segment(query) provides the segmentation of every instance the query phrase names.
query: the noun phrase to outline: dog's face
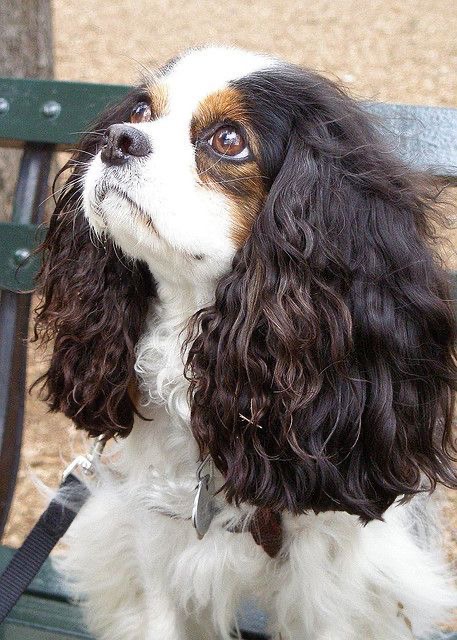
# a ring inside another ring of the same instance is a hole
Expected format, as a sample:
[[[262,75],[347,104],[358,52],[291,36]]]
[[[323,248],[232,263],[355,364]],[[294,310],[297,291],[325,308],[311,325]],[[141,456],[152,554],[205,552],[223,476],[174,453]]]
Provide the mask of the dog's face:
[[[212,294],[189,322],[186,374],[190,382],[191,430],[203,454],[208,451],[225,478],[226,498],[276,510],[344,510],[367,519],[379,517],[399,495],[420,491],[426,477],[432,487],[438,481],[456,485],[449,452],[453,450],[451,429],[456,378],[455,355],[456,327],[447,278],[434,251],[436,214],[432,190],[385,149],[367,115],[333,83],[309,71],[264,57],[235,50],[208,48],[185,54],[103,114],[68,166],[74,170],[58,200],[46,242],[41,281],[44,299],[37,321],[45,339],[55,338],[53,360],[45,377],[51,409],[62,411],[90,433],[128,434],[133,424],[134,406],[130,393],[134,379],[135,346],[143,330],[146,314],[161,296],[155,281],[167,280],[203,287]]]
[[[91,225],[101,235],[108,233],[129,257],[146,261],[157,275],[158,270],[165,271],[172,279],[181,265],[178,278],[218,277],[227,271],[236,251],[245,241],[265,199],[269,178],[265,176],[258,123],[254,122],[248,108],[246,91],[241,79],[279,65],[273,59],[237,50],[210,48],[192,51],[176,61],[130,96],[128,108],[124,114],[125,122],[113,124],[107,129],[97,154],[90,163],[84,179],[84,211]]]

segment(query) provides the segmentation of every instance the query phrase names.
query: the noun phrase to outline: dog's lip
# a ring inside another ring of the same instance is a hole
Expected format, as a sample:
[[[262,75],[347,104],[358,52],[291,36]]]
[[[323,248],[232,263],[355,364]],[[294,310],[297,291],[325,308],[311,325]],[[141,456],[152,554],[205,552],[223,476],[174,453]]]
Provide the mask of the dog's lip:
[[[109,194],[113,193],[128,202],[129,205],[139,214],[140,218],[145,225],[153,231],[156,235],[160,237],[156,227],[150,217],[139,203],[137,202],[123,189],[119,185],[111,183],[102,183],[97,190],[96,188],[96,194],[98,202],[102,203]]]

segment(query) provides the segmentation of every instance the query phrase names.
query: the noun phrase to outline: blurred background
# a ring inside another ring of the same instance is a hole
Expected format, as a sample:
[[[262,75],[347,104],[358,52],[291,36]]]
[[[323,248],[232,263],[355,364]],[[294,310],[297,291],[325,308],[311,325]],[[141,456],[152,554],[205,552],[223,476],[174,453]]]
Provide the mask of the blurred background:
[[[0,0],[0,39],[3,51],[0,57],[0,76],[39,77],[108,83],[134,83],[144,67],[154,68],[185,48],[206,43],[227,44],[271,53],[298,64],[311,67],[340,82],[358,99],[457,107],[457,4],[455,0],[239,0],[202,0],[193,2],[177,0]],[[42,509],[44,500],[36,486],[37,480],[56,487],[62,469],[79,445],[70,424],[61,416],[47,416],[45,406],[33,395],[28,398],[22,460],[15,500],[4,542],[17,547]],[[1,151],[0,163],[0,211],[6,211],[14,184],[15,152]],[[457,559],[456,498],[445,492],[446,536],[450,558]],[[35,380],[43,366],[43,354],[36,354],[32,345],[29,350],[29,382]]]

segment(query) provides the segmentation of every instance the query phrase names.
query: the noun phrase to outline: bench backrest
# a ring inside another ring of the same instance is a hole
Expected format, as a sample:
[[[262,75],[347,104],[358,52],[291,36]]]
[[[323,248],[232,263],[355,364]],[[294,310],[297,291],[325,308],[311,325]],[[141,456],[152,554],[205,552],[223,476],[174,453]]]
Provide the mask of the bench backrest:
[[[70,150],[97,115],[109,104],[120,100],[129,90],[128,86],[33,80],[0,79],[0,147],[23,147],[23,152],[10,222],[0,222],[0,523],[0,536],[5,524],[15,485],[20,450],[24,410],[26,343],[33,278],[38,267],[37,259],[26,260],[38,241],[37,231],[43,219],[52,154],[57,150]],[[377,117],[378,124],[389,141],[390,146],[404,161],[418,169],[431,171],[435,175],[449,177],[451,181],[457,180],[457,109],[375,103],[364,103],[363,107]]]

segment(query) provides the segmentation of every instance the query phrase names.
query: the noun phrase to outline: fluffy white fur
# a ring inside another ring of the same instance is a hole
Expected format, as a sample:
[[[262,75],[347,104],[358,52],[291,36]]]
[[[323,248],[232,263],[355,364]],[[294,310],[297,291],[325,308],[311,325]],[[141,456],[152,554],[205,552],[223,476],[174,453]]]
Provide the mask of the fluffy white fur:
[[[242,510],[224,504],[221,496],[217,497],[221,510],[203,540],[198,540],[190,520],[195,491],[198,451],[189,428],[189,411],[181,351],[182,331],[192,313],[212,299],[216,280],[227,268],[235,250],[230,235],[230,220],[225,199],[197,182],[187,129],[194,108],[205,95],[225,85],[229,79],[274,62],[238,51],[210,49],[191,53],[176,64],[167,80],[171,97],[170,112],[160,121],[140,125],[151,138],[156,153],[138,164],[136,171],[127,168],[123,185],[151,217],[160,237],[154,236],[115,194],[105,197],[102,211],[94,205],[95,187],[104,169],[97,155],[85,178],[85,213],[97,233],[109,233],[128,255],[146,260],[157,280],[160,304],[137,347],[136,369],[142,387],[144,420],[138,418],[130,436],[116,445],[116,450],[99,469],[98,478],[91,486],[92,494],[68,534],[69,553],[60,566],[82,601],[89,629],[99,640],[202,640],[229,637],[241,600],[254,597],[268,614],[272,636],[284,640],[409,640],[426,636],[457,602],[450,575],[441,560],[427,500],[418,497],[409,504],[390,507],[383,521],[362,526],[358,518],[344,513],[283,515],[285,544],[279,557],[271,559],[248,532],[232,533],[226,530],[227,521],[239,519]],[[192,260],[191,255],[205,253],[206,261]]]

